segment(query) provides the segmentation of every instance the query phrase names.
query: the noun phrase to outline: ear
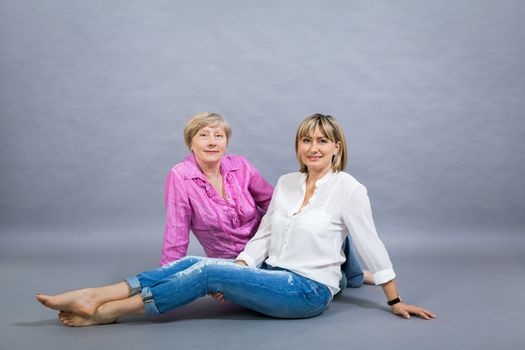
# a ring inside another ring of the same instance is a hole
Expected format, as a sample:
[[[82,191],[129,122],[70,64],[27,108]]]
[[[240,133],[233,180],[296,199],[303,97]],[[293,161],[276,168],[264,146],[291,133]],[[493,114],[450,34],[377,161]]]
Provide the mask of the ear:
[[[337,142],[335,145],[334,157],[336,154],[337,156],[338,151],[339,153],[340,146],[340,142]]]

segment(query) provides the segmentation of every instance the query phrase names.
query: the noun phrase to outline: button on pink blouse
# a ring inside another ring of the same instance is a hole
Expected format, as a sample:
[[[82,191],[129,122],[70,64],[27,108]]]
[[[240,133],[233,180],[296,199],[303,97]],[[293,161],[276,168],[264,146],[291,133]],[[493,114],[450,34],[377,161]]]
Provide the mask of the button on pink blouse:
[[[219,195],[201,171],[192,153],[180,163],[174,166],[170,171],[167,178],[165,192],[166,218],[161,265],[177,260],[186,255],[189,242],[189,230],[193,232],[203,247],[207,256],[212,257],[233,259],[243,250],[246,243],[256,232],[262,217],[266,212],[271,199],[273,188],[260,174],[256,168],[243,157],[234,155],[224,156],[221,160],[220,170],[223,177],[223,187],[226,193],[226,200]]]

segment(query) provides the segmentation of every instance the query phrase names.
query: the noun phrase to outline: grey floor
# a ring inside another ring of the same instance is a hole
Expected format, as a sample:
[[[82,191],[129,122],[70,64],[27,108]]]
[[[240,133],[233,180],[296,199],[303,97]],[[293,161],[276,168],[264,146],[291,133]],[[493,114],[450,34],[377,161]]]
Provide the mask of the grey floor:
[[[34,230],[5,230],[0,237],[0,276],[2,284],[0,303],[0,349],[101,349],[111,344],[111,349],[282,349],[525,349],[525,232],[514,230],[507,231],[464,229],[402,229],[390,230],[383,236],[398,274],[398,282],[402,296],[407,301],[427,307],[438,315],[438,320],[426,321],[418,319],[404,320],[389,313],[380,288],[371,286],[347,290],[332,302],[328,310],[319,317],[305,320],[281,320],[268,318],[231,304],[219,304],[208,297],[153,321],[142,317],[129,317],[111,325],[72,329],[59,325],[54,312],[42,307],[33,300],[36,292],[55,293],[69,289],[111,283],[145,268],[156,266],[160,247],[158,235],[145,235],[147,228],[135,228],[131,230],[72,230],[67,240],[61,232]],[[193,246],[192,251],[199,254],[199,247]]]

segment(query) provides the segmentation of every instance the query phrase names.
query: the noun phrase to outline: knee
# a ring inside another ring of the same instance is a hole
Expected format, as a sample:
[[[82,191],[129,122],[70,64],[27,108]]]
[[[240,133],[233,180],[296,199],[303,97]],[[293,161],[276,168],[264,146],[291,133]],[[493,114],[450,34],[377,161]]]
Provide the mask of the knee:
[[[202,257],[194,256],[186,256],[177,261],[184,262],[182,261],[187,262],[196,263],[201,261],[203,259]]]
[[[232,269],[240,269],[242,266],[238,265],[231,261],[222,259],[208,259],[210,258],[199,261],[196,265],[198,265],[201,270],[205,272],[206,276],[214,276],[218,273],[220,274],[229,273],[233,273]]]
[[[178,260],[170,262],[161,266],[158,270],[169,270],[174,267],[176,266],[180,266],[181,264],[184,266],[189,266],[193,265],[197,263],[202,259],[201,257],[191,256],[186,256]]]

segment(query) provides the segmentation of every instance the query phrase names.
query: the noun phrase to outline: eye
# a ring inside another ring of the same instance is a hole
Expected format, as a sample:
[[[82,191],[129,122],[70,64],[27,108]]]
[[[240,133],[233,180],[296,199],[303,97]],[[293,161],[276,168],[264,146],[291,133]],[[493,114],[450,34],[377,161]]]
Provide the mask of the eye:
[[[224,138],[224,135],[222,134],[217,134],[216,137],[219,138]]]
[[[330,141],[327,139],[323,138],[318,141],[322,144],[326,144]]]
[[[301,140],[302,143],[310,143],[311,139],[310,141],[310,138],[307,137],[303,137]]]

